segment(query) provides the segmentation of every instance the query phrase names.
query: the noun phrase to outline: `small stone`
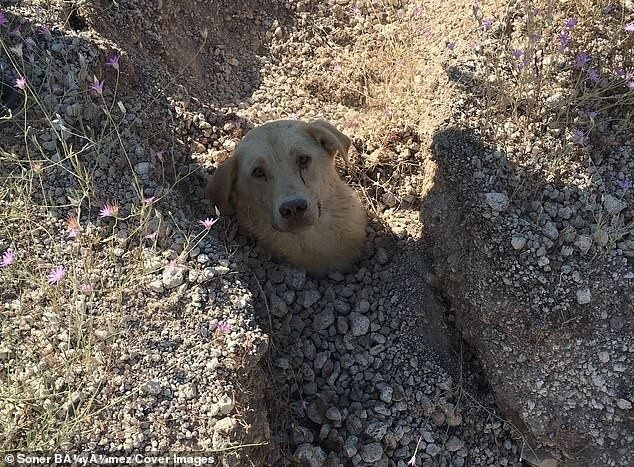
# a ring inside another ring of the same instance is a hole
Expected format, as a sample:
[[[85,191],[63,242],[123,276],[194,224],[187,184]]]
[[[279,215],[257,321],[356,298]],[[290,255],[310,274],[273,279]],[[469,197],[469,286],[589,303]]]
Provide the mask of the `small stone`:
[[[598,353],[599,362],[600,361],[601,363],[605,363],[609,362],[610,358],[609,353],[605,351],[602,351]]]
[[[296,290],[300,290],[303,288],[306,281],[306,271],[304,270],[294,268],[290,268],[286,271],[285,278],[285,283],[291,288]]]
[[[500,212],[506,209],[509,204],[509,200],[508,196],[503,193],[489,192],[491,193],[485,193],[485,200],[490,207],[495,211]]]
[[[305,443],[298,446],[298,447],[293,455],[293,460],[299,465],[303,467],[322,467],[326,462],[326,455],[321,447],[306,443]]]
[[[592,238],[586,235],[579,235],[576,239],[574,243],[574,245],[578,247],[580,251],[584,254],[586,254],[589,250],[592,245]]]
[[[239,66],[239,61],[235,58],[230,58],[228,61],[228,62],[231,66],[235,67]]]
[[[316,314],[313,319],[312,325],[312,329],[316,331],[321,331],[325,330],[333,324],[334,324],[336,318],[332,307],[326,307]]]
[[[271,314],[277,317],[281,317],[285,316],[288,312],[288,308],[286,303],[281,298],[274,294],[270,295],[270,308]]]
[[[108,331],[104,330],[96,330],[95,329],[94,334],[97,339],[101,341],[105,341],[108,337]]]
[[[368,333],[370,328],[370,321],[368,317],[364,315],[354,312],[350,312],[350,329],[353,336],[360,336],[364,335]]]
[[[511,244],[514,249],[516,250],[520,250],[524,248],[526,244],[526,238],[522,236],[513,236],[511,240]]]
[[[346,440],[344,444],[344,454],[349,458],[351,458],[357,454],[358,450],[359,439],[357,436],[351,435]]]
[[[632,403],[629,401],[625,399],[618,399],[616,403],[619,408],[623,410],[630,410],[632,407]]]
[[[559,234],[558,230],[553,222],[547,222],[542,229],[542,231],[546,237],[547,237],[552,240],[558,239],[559,235]]]
[[[451,436],[447,442],[446,441],[445,447],[451,452],[455,452],[461,449],[465,445],[464,441],[460,439],[455,436]]]
[[[341,411],[336,407],[332,406],[330,407],[329,407],[325,414],[327,419],[334,421],[341,421],[343,417]]]
[[[307,309],[317,303],[321,298],[321,294],[316,290],[308,290],[303,293],[300,298],[300,303],[303,307]]]
[[[203,144],[197,141],[193,141],[190,146],[193,153],[204,153],[206,150],[206,146]]]
[[[390,403],[392,400],[393,393],[393,389],[388,386],[386,386],[380,389],[380,398],[383,402]]]
[[[274,34],[277,38],[282,38],[283,36],[283,31],[281,27],[279,26],[275,29]]]
[[[432,457],[436,456],[441,450],[439,446],[434,443],[431,443],[426,446],[425,452],[431,456]]]
[[[356,304],[355,308],[355,312],[358,313],[363,314],[367,313],[370,309],[370,303],[366,300],[361,300]]]
[[[613,196],[608,194],[604,196],[603,202],[603,206],[609,214],[617,214],[626,207],[625,203]]]
[[[147,394],[154,395],[154,396],[158,395],[162,392],[162,388],[159,382],[155,380],[151,380],[153,381],[149,381],[144,385],[143,389]]]
[[[162,281],[163,285],[166,289],[172,289],[179,286],[184,282],[186,269],[185,267],[177,266],[175,267],[169,266],[164,269],[162,277]]]
[[[233,410],[235,405],[233,400],[229,395],[223,394],[220,398],[216,404],[218,408],[220,413],[227,415]]]
[[[149,162],[138,162],[134,167],[135,172],[140,175],[144,175],[148,173],[150,170],[151,166]]]
[[[188,383],[182,388],[181,393],[185,399],[190,400],[195,398],[196,396],[196,386],[192,383]]]
[[[366,444],[361,447],[359,454],[361,458],[364,462],[370,463],[374,463],[379,461],[383,455],[383,449],[380,443],[376,442]]]
[[[586,288],[587,289],[581,289],[577,290],[576,295],[577,302],[580,304],[586,304],[591,302],[592,298],[590,290]]]
[[[550,261],[546,256],[539,257],[537,262],[540,267],[543,267],[549,264],[550,262]]]

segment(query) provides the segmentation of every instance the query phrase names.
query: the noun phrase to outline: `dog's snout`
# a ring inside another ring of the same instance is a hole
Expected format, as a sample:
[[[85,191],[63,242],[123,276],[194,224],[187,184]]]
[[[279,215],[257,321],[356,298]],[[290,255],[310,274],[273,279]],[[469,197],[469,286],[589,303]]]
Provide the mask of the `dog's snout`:
[[[297,198],[285,202],[280,205],[279,210],[282,217],[286,219],[293,218],[299,218],[303,216],[308,208],[308,204],[306,199],[301,198]]]

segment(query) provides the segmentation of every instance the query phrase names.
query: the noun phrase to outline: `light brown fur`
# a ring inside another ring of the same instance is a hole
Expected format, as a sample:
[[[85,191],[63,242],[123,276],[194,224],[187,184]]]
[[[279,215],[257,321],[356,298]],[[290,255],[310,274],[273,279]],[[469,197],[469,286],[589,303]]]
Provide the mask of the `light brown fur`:
[[[267,123],[250,131],[237,146],[234,154],[215,171],[207,186],[207,195],[223,214],[235,209],[238,221],[264,246],[280,257],[313,273],[319,274],[335,269],[347,270],[359,256],[365,237],[366,215],[358,197],[340,178],[335,168],[334,159],[337,153],[346,159],[351,141],[327,121],[319,120],[308,123],[292,120],[281,120]],[[283,206],[295,206],[291,203],[301,203],[300,215],[289,215]]]

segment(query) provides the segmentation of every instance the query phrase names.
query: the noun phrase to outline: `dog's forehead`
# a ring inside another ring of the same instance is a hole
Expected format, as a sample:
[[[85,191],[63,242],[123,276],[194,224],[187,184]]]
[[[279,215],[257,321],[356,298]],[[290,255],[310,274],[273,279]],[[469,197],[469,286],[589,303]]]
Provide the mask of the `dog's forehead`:
[[[288,120],[278,120],[280,121],[269,122],[253,129],[241,140],[238,146],[239,151],[245,156],[252,155],[256,155],[264,157],[268,156],[272,156],[296,147],[304,147],[310,144],[312,140],[310,136],[305,130],[305,125],[302,121]]]

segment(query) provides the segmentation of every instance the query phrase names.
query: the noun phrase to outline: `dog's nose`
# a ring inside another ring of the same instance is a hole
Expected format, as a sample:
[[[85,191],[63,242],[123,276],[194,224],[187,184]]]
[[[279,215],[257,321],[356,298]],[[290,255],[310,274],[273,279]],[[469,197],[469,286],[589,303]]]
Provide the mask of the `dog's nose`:
[[[284,202],[279,208],[279,211],[282,217],[286,219],[291,218],[299,218],[303,216],[307,209],[308,205],[307,201],[302,198],[298,198]]]

